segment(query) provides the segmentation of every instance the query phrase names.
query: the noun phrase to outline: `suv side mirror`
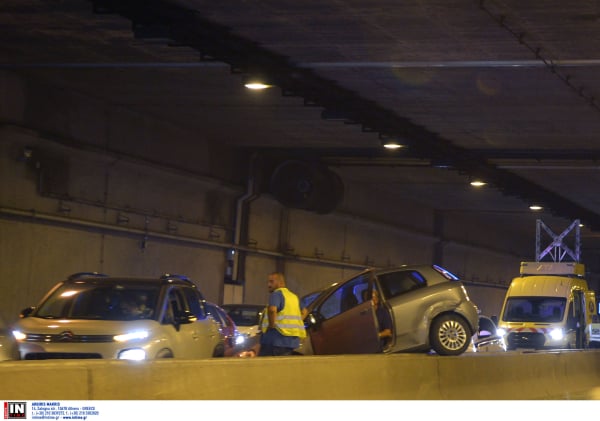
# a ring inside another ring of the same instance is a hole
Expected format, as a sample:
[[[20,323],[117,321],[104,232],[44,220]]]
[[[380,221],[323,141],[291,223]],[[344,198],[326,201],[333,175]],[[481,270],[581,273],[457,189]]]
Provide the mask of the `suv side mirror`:
[[[28,307],[22,310],[19,315],[20,318],[26,318],[30,316],[33,312],[35,309],[35,307],[31,306],[33,307]]]

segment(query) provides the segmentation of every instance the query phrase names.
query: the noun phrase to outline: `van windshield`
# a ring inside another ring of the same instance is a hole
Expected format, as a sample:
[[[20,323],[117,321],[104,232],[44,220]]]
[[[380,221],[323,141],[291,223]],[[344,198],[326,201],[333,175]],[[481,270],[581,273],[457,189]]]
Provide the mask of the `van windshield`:
[[[508,322],[530,322],[553,323],[562,321],[564,316],[566,305],[566,298],[556,297],[536,297],[511,297],[507,300],[502,319]]]

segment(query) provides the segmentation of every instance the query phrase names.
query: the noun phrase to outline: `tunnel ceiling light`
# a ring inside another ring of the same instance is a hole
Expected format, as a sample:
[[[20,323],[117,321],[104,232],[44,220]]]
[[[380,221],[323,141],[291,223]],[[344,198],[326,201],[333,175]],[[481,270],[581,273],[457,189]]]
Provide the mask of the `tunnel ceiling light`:
[[[471,186],[476,187],[482,187],[486,185],[487,183],[481,180],[475,179],[477,180],[472,180],[470,183]]]
[[[245,83],[245,87],[251,90],[262,90],[267,89],[272,87],[272,85],[266,84],[262,82],[258,81],[252,81]]]
[[[395,141],[389,140],[391,141],[387,141],[382,144],[384,148],[391,150],[394,150],[402,148],[405,146]]]
[[[380,135],[381,143],[381,145],[385,148],[390,150],[394,150],[402,148],[404,148],[406,145],[400,142],[397,137],[391,136],[389,137]]]
[[[403,148],[407,145],[401,142],[401,140],[398,136],[385,133],[379,133],[379,138],[382,146],[389,150],[394,150]]]
[[[543,207],[539,205],[534,205],[536,204],[529,206],[529,209],[533,211],[539,211],[543,210]]]

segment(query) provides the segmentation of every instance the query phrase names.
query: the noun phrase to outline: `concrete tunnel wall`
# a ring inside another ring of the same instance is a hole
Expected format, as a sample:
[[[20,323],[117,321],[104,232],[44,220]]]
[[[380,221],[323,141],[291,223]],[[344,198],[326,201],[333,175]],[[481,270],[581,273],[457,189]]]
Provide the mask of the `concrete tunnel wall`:
[[[236,199],[244,192],[212,180],[187,176],[125,159],[116,159],[94,152],[78,150],[55,144],[28,131],[5,126],[0,132],[0,259],[4,264],[0,265],[0,316],[10,323],[16,319],[19,311],[36,303],[54,283],[75,272],[94,271],[124,276],[156,276],[165,272],[186,274],[196,281],[206,298],[217,303],[235,302],[225,294],[224,275],[226,264],[226,251],[232,240],[232,223]],[[250,204],[248,237],[253,246],[246,256],[243,289],[238,301],[263,304],[267,301],[266,275],[275,270],[284,270],[292,291],[302,295],[344,279],[370,265],[381,266],[432,263],[434,248],[439,239],[433,234],[392,224],[359,214],[359,204],[368,201],[368,193],[355,190],[346,198],[345,209],[326,215],[285,208],[265,194]],[[518,269],[520,259],[513,255],[471,245],[462,246],[457,242],[447,245],[447,255],[440,263],[464,278],[477,280],[481,284],[502,282]],[[66,189],[70,196],[62,198],[40,192],[40,181],[35,169],[15,159],[24,147],[50,151],[71,163]],[[502,302],[496,295],[478,294],[478,305],[486,315],[495,311]],[[414,220],[425,226],[429,218],[428,211],[416,212],[403,206],[402,221]]]
[[[163,360],[138,363],[123,361],[32,361],[0,363],[0,395],[3,399],[28,400],[294,400],[477,400],[600,399],[600,350],[556,353],[496,353],[451,357],[439,357],[417,354],[266,357],[245,359]],[[260,386],[275,381],[277,389]]]
[[[473,221],[431,209],[414,200],[388,200],[381,204],[382,191],[346,180],[346,193],[339,209],[327,216],[284,207],[266,192],[249,204],[247,245],[253,252],[247,252],[242,288],[232,292],[225,286],[226,250],[233,243],[237,200],[246,193],[247,172],[223,143],[183,128],[166,125],[157,119],[132,112],[78,93],[67,92],[36,79],[26,79],[7,71],[0,71],[0,263],[0,316],[11,324],[23,308],[35,304],[54,283],[75,272],[95,271],[124,276],[156,276],[165,272],[186,274],[197,281],[206,298],[219,304],[229,302],[266,303],[265,275],[274,270],[284,270],[291,289],[300,296],[346,278],[367,266],[440,263],[466,280],[495,284],[507,283],[518,272],[519,264],[533,248],[533,237],[524,248],[515,242],[510,227],[496,226],[492,217],[488,224],[476,226]],[[478,293],[478,305],[486,315],[495,312],[500,303],[497,294]],[[33,154],[29,159],[23,154],[26,149]]]

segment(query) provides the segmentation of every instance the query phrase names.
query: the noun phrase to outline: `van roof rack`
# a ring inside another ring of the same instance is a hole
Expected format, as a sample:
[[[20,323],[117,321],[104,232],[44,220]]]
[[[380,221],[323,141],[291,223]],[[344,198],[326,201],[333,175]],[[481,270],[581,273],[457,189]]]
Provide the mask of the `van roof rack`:
[[[556,275],[560,276],[583,277],[585,274],[585,268],[584,264],[575,262],[521,262],[520,271],[521,276],[544,275]]]

